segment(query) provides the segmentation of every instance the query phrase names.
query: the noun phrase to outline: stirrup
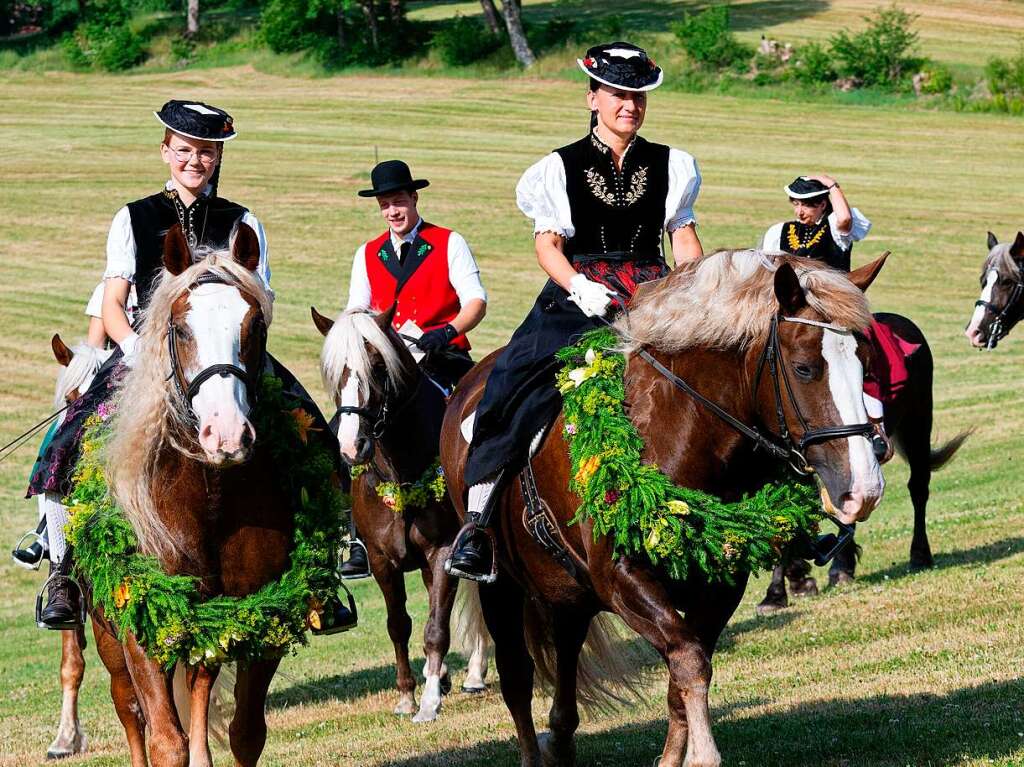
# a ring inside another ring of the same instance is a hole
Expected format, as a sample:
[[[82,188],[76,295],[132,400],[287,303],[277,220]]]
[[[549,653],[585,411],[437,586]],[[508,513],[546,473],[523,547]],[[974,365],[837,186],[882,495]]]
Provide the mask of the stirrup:
[[[344,566],[348,560],[339,564],[339,574],[342,579],[353,581],[369,578],[373,575],[369,569],[368,554],[368,550],[360,538],[350,538],[344,545],[348,552],[351,559],[353,547],[357,547],[362,549],[364,558],[366,562],[366,570],[356,575],[348,575],[340,573],[340,568]]]
[[[35,571],[39,569],[43,560],[48,558],[48,545],[44,537],[34,529],[25,533],[17,542],[11,553],[11,557],[14,564],[24,569]],[[34,565],[20,560],[14,556],[15,552],[34,544],[38,542],[43,550],[43,553],[38,561]],[[31,541],[28,545],[24,545],[26,541]]]
[[[48,577],[37,594],[35,606],[35,619],[37,627],[50,630],[73,630],[84,626],[87,618],[87,613],[84,594],[81,586],[77,580],[69,574],[64,574],[57,570]],[[43,594],[47,593],[51,582],[58,578],[66,578],[70,586],[78,591],[79,607],[77,621],[73,620],[57,624],[49,624],[42,621],[43,601]]]
[[[478,526],[474,520],[469,520],[460,530],[453,543],[449,555],[444,562],[444,569],[447,574],[464,579],[484,583],[493,583],[497,580],[496,539],[490,528]],[[453,565],[452,559],[454,554],[474,532],[479,532],[487,536],[490,544],[491,558],[491,566],[489,574],[481,575],[461,570]]]
[[[339,578],[338,583],[347,595],[348,609],[352,617],[352,622],[349,624],[342,624],[326,627],[321,627],[310,625],[311,633],[317,636],[327,636],[348,631],[358,625],[358,613],[353,594],[351,592]],[[319,621],[320,612],[314,611],[312,612],[318,616]]]

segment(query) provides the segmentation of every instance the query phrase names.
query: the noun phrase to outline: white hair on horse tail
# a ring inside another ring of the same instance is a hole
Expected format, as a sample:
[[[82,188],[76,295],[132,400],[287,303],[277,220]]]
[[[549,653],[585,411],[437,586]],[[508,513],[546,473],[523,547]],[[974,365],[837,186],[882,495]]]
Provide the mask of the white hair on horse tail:
[[[211,689],[207,713],[209,733],[219,745],[225,749],[229,747],[229,725],[234,715],[236,706],[233,692],[237,679],[234,663],[225,663],[218,667],[217,677]],[[175,667],[172,683],[172,692],[173,702],[183,730],[188,733],[191,717],[191,694],[186,677],[187,673],[185,665],[179,662]]]
[[[591,620],[586,638],[577,665],[577,697],[579,705],[589,714],[610,713],[617,709],[635,704],[647,698],[647,677],[660,661],[654,649],[634,635],[625,632],[620,621],[610,613],[598,613]],[[557,654],[553,635],[554,609],[535,600],[526,600],[524,628],[528,647],[535,665],[535,678],[548,696],[552,694],[557,677]]]
[[[321,354],[321,371],[324,385],[328,392],[337,400],[340,395],[345,369],[358,378],[361,396],[366,399],[372,388],[380,385],[373,379],[371,362],[368,347],[374,348],[381,356],[391,382],[397,384],[406,376],[407,372],[393,343],[375,321],[378,315],[371,311],[359,309],[342,312],[336,319],[324,342]]]
[[[454,616],[457,648],[460,652],[468,657],[477,649],[478,642],[482,639],[485,644],[489,644],[491,639],[484,618],[480,602],[478,583],[471,581],[465,580],[460,583],[456,598]]]
[[[61,409],[66,403],[66,398],[72,391],[79,390],[79,394],[85,394],[86,384],[91,380],[102,365],[112,355],[112,350],[100,349],[82,341],[70,348],[73,356],[68,366],[62,368],[56,380],[54,406]]]

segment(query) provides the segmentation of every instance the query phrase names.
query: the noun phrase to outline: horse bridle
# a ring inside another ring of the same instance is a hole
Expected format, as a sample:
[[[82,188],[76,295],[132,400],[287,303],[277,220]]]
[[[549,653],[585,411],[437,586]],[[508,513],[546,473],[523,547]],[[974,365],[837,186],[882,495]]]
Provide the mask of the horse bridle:
[[[257,399],[259,388],[258,383],[264,367],[266,356],[266,322],[261,315],[258,322],[258,326],[263,337],[260,341],[260,361],[251,371],[247,371],[233,364],[227,363],[218,363],[202,369],[191,381],[184,384],[185,374],[181,366],[176,346],[177,331],[172,317],[168,317],[168,348],[171,366],[169,377],[173,379],[178,390],[190,409],[193,401],[203,383],[214,376],[238,378],[245,387],[250,405],[254,405]],[[238,287],[216,272],[204,272],[188,287],[188,292],[203,284],[220,284]]]
[[[985,348],[990,350],[996,347],[997,343],[1009,333],[1015,323],[1010,324],[1004,328],[1004,324],[1010,314],[1011,310],[1015,309],[1024,294],[1024,278],[1019,270],[1018,272],[1016,282],[1005,304],[1001,309],[997,309],[990,301],[986,301],[980,298],[975,302],[975,307],[982,306],[995,316],[990,324]]]
[[[779,426],[778,435],[771,432],[766,434],[744,423],[704,396],[662,364],[644,348],[639,349],[636,354],[676,387],[690,396],[735,430],[753,441],[756,449],[763,449],[775,458],[788,461],[795,471],[806,476],[814,471],[803,452],[810,446],[823,442],[857,436],[869,437],[876,429],[871,423],[837,425],[814,429],[810,428],[798,405],[783,359],[779,337],[779,324],[784,321],[821,327],[828,332],[851,332],[846,329],[818,321],[774,314],[771,321],[768,339],[758,361],[751,397],[755,401],[763,372],[766,366],[772,379],[776,414]],[[800,440],[795,440],[786,423],[782,388],[803,430]]]
[[[390,376],[385,377],[381,401],[376,413],[372,413],[367,407],[341,405],[337,408],[334,418],[336,419],[343,415],[357,415],[361,420],[365,420],[372,425],[371,436],[375,441],[380,439],[386,430],[388,425],[387,421],[389,413],[389,403],[391,399],[391,391]]]

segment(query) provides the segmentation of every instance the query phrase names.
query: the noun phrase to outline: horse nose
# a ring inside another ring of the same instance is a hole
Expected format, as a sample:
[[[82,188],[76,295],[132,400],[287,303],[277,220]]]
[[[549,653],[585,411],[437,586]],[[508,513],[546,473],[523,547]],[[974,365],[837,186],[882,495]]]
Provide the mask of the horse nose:
[[[845,524],[852,524],[866,520],[877,505],[881,498],[866,494],[857,488],[844,494],[841,499],[841,503],[836,515],[839,520]]]

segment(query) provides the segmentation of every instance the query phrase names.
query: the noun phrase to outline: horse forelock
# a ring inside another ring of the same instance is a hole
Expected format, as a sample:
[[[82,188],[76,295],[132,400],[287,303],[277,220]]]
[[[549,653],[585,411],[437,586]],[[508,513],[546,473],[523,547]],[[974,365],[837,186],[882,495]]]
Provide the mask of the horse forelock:
[[[85,342],[81,342],[71,347],[72,359],[67,367],[61,367],[56,380],[54,403],[55,408],[60,408],[67,404],[67,397],[73,392],[77,390],[79,395],[84,394],[96,373],[102,365],[110,356],[112,351],[97,348]]]
[[[374,376],[371,355],[371,348],[379,354],[384,362],[387,378],[396,388],[406,374],[402,359],[392,340],[379,326],[376,321],[377,314],[371,311],[359,309],[342,312],[336,319],[325,339],[321,354],[321,370],[324,386],[337,403],[347,374],[357,376],[361,398],[368,398],[371,389],[379,390],[385,384]]]
[[[999,275],[1015,279],[1021,279],[1024,274],[1024,270],[1021,266],[1013,257],[1010,252],[1012,243],[997,243],[990,251],[983,266],[981,278],[983,283],[987,274],[991,269],[995,269]]]
[[[158,515],[152,501],[153,483],[159,458],[163,449],[169,445],[188,457],[199,459],[201,454],[194,442],[195,427],[188,404],[170,378],[171,366],[168,342],[168,323],[174,303],[204,274],[215,273],[227,284],[256,300],[268,327],[272,320],[272,300],[258,277],[233,259],[228,250],[203,250],[196,252],[202,259],[177,276],[164,271],[157,278],[148,307],[143,313],[136,361],[119,385],[115,397],[115,415],[105,457],[111,490],[133,527],[143,549],[156,555],[177,553],[177,544]]]
[[[692,348],[742,349],[767,335],[772,318],[780,309],[774,291],[774,273],[785,262],[796,271],[808,305],[825,321],[853,329],[863,329],[870,323],[871,315],[865,295],[844,274],[817,262],[782,254],[770,254],[755,250],[721,250],[678,268],[667,277],[646,289],[629,313],[618,320],[615,327],[628,339],[624,350],[631,351],[645,345],[670,353]]]

